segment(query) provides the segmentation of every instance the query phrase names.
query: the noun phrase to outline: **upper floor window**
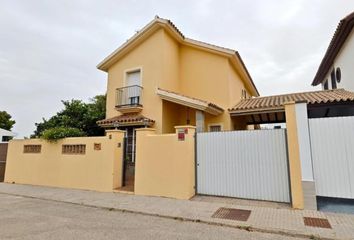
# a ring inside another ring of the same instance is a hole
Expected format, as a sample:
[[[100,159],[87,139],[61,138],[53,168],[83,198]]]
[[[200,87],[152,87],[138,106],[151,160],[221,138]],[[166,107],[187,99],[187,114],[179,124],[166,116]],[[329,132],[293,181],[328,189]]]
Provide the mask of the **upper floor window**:
[[[127,107],[141,107],[142,105],[142,86],[141,69],[136,69],[132,70],[126,70],[125,73],[125,82],[123,87],[119,88],[116,89],[116,107],[120,108]]]
[[[133,86],[138,85],[136,86],[141,86],[141,72],[140,70],[137,70],[133,71],[127,72],[126,81],[126,86]]]
[[[324,86],[324,90],[328,90],[328,79],[326,79],[323,86]]]
[[[247,97],[247,93],[245,89],[242,89],[241,95],[241,99],[246,99]]]
[[[336,77],[335,74],[335,70],[333,69],[331,73],[331,81],[332,89],[336,89],[337,87]]]
[[[336,75],[335,73],[336,77],[336,80],[339,84],[341,80],[341,70],[338,66],[336,69]]]

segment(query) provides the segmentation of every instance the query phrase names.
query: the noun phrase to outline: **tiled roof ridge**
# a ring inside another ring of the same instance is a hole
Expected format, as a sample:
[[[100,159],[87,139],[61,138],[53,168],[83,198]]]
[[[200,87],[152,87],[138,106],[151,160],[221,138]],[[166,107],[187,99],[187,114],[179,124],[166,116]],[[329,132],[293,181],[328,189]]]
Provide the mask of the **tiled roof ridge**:
[[[307,91],[301,92],[289,93],[274,95],[263,96],[253,97],[250,99],[259,99],[273,97],[279,97],[293,95],[303,94],[312,93],[318,93],[338,91],[344,90],[342,91],[350,92],[343,88],[339,88],[337,89],[320,90],[312,91]],[[240,101],[245,101],[249,99],[244,99]]]
[[[351,92],[344,89],[333,89],[329,90],[323,90],[319,91],[303,92],[286,94],[270,96],[251,98],[241,101],[232,108],[227,110],[232,111],[240,110],[261,109],[278,108],[283,107],[284,103],[291,101],[305,101],[309,104],[315,104],[339,102],[348,101],[354,101],[354,92]]]
[[[350,34],[354,26],[354,12],[352,12],[342,19],[340,21],[337,26],[335,31],[327,48],[324,56],[319,66],[315,76],[312,82],[312,85],[315,86],[321,83],[320,81],[322,81],[329,69],[335,58],[339,52],[342,46],[345,42],[347,38]]]
[[[214,47],[230,51],[237,52],[236,50],[229,48],[224,47],[214,44],[210,43],[195,39],[186,37],[183,34],[179,29],[171,20],[166,18],[162,18],[158,16],[155,16],[155,18],[160,19],[167,22],[169,24],[185,39],[197,42],[199,43],[208,45]]]
[[[184,97],[199,101],[204,102],[202,103],[208,104],[208,106],[224,111],[222,108],[215,104],[211,102],[201,99],[193,97],[187,96],[187,95],[172,91],[164,89],[158,87],[157,89],[162,91],[166,91],[166,92],[178,95]]]
[[[184,94],[169,90],[163,89],[159,87],[157,89],[162,91],[166,91],[166,92],[174,94],[185,97],[195,100],[203,102],[207,104],[209,103],[208,101],[193,97],[189,96],[188,96]]]
[[[107,124],[112,123],[116,121],[119,122],[119,121],[124,122],[134,122],[139,121],[146,120],[149,122],[155,122],[155,121],[151,119],[146,117],[139,113],[126,113],[121,115],[112,117],[97,121],[97,124]]]

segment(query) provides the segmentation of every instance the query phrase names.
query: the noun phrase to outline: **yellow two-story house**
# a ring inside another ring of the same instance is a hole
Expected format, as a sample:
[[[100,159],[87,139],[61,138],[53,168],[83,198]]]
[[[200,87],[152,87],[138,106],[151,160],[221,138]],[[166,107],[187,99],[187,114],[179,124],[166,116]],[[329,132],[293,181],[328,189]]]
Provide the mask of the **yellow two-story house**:
[[[135,136],[134,128],[151,127],[156,128],[158,133],[174,133],[176,125],[195,125],[198,132],[246,129],[246,122],[233,120],[230,116],[228,110],[243,99],[259,95],[257,90],[238,52],[233,50],[186,38],[171,21],[157,17],[148,24],[120,47],[102,61],[97,68],[108,73],[106,119],[99,121],[99,125],[105,128],[115,128],[127,130],[127,150],[126,157],[134,162]]]

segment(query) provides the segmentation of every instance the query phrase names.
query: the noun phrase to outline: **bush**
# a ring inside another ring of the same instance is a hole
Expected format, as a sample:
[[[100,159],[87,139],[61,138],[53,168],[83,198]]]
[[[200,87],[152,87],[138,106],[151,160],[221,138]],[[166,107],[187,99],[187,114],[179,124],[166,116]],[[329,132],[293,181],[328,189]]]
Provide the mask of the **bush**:
[[[69,137],[77,137],[86,136],[85,132],[84,132],[77,128],[72,128],[58,127],[54,127],[56,128],[51,128],[46,130],[42,132],[41,137],[42,138],[48,141],[55,142],[61,139]]]

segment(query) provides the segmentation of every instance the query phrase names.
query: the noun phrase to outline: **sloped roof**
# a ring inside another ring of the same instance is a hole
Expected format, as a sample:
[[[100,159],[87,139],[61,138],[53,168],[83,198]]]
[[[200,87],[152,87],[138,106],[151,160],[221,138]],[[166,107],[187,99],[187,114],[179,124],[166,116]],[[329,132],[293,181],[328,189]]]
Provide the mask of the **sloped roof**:
[[[121,125],[131,125],[135,124],[140,125],[152,125],[155,121],[144,116],[138,113],[127,113],[122,115],[98,121],[97,122],[98,125],[103,127],[107,127],[112,126],[116,124]]]
[[[243,100],[232,108],[229,109],[230,113],[236,113],[240,114],[245,113],[249,113],[255,111],[265,111],[270,110],[275,111],[284,109],[284,103],[293,101],[298,102],[307,102],[308,105],[315,104],[323,104],[328,103],[354,101],[354,93],[343,89],[335,89],[333,90],[316,91],[308,92],[303,92],[287,94],[270,96],[262,97],[257,97]]]
[[[325,54],[318,69],[314,79],[312,83],[313,87],[321,83],[324,79],[326,75],[329,71],[335,59],[352,30],[354,25],[354,12],[353,12],[341,20],[338,25],[329,45]]]
[[[163,99],[169,101],[194,108],[200,110],[207,112],[214,115],[218,115],[224,112],[224,109],[220,107],[213,103],[209,102],[208,101],[196,98],[187,96],[183,94],[159,88],[157,90],[157,94]]]
[[[166,28],[170,34],[178,41],[182,44],[193,47],[206,50],[212,51],[212,52],[225,55],[236,61],[241,67],[242,74],[244,74],[249,80],[251,86],[257,95],[260,95],[239,53],[235,50],[199,41],[185,37],[180,30],[176,27],[172,21],[156,16],[154,20],[149,23],[128,40],[112,53],[97,65],[97,68],[103,71],[107,71],[109,67],[113,64],[126,52],[129,47],[139,43],[144,35],[160,27]],[[236,63],[230,61],[234,64]]]

